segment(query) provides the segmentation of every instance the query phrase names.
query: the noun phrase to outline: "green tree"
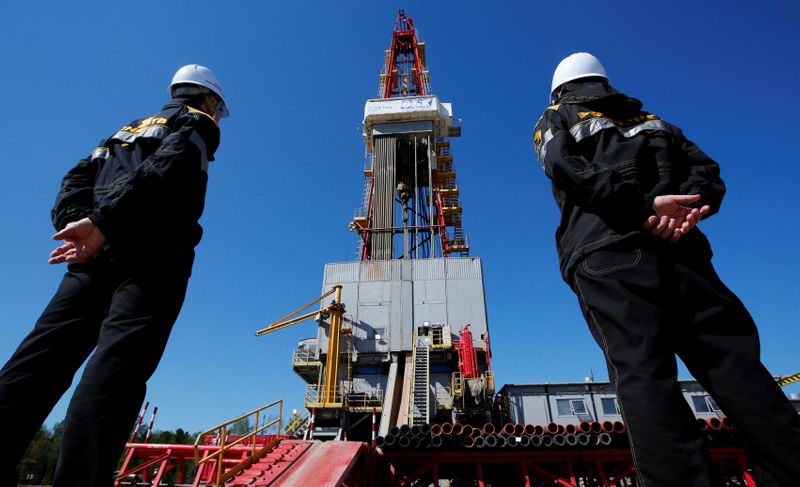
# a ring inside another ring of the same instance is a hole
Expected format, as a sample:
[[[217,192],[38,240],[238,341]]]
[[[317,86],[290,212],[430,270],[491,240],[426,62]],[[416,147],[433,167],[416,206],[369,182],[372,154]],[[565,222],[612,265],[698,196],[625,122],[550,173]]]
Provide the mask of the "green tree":
[[[45,425],[38,431],[21,461],[19,467],[19,479],[21,483],[32,484],[52,484],[64,427],[63,421],[55,424],[51,432]],[[196,436],[178,427],[175,431],[155,431],[151,433],[150,443],[171,444],[193,444]],[[245,432],[233,434],[245,434],[250,432],[250,424],[246,419],[234,425],[237,429]],[[167,483],[176,481],[177,469],[171,469],[164,479]],[[197,468],[192,464],[188,464],[186,470],[186,478],[192,478]],[[144,441],[144,433],[136,440]],[[120,467],[124,458],[124,454],[120,461]]]
[[[247,417],[239,420],[232,424],[228,429],[228,434],[239,435],[245,435],[251,432],[252,428],[249,417]]]
[[[51,432],[43,425],[36,434],[25,454],[21,460],[18,468],[20,481],[26,483],[43,483],[47,474],[48,460],[51,440]]]

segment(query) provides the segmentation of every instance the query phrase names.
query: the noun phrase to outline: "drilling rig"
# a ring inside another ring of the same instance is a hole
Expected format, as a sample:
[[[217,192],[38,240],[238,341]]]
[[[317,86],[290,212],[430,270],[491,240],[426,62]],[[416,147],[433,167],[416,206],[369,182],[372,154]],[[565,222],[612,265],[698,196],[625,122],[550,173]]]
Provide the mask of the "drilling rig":
[[[325,265],[322,295],[336,291],[340,314],[322,309],[316,316],[319,325],[317,337],[301,341],[293,356],[292,369],[308,383],[305,404],[314,417],[313,438],[340,439],[369,439],[368,417],[375,412],[379,417],[379,435],[395,427],[421,425],[436,421],[474,421],[482,423],[489,419],[494,391],[481,263],[480,259],[468,256],[469,246],[462,228],[462,215],[451,141],[462,132],[451,105],[431,93],[424,43],[418,37],[411,18],[399,12],[389,49],[385,51],[384,67],[379,80],[378,97],[365,102],[362,133],[369,157],[364,168],[365,186],[362,206],[356,210],[350,229],[359,235],[358,261]],[[286,325],[284,319],[259,332],[265,333]]]

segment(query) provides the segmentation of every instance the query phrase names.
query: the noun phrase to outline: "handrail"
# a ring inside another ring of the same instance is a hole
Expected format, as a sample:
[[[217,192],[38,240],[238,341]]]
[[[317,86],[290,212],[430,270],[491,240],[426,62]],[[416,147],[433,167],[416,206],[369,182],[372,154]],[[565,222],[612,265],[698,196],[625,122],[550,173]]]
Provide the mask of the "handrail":
[[[302,349],[298,348],[293,351],[292,362],[293,365],[316,365],[318,366],[322,364],[316,357],[316,350],[310,349]]]
[[[488,394],[493,394],[495,390],[495,386],[494,375],[492,371],[488,370],[484,372],[484,375],[486,379],[486,385],[485,390],[486,390]]]
[[[454,399],[453,394],[453,390],[451,386],[442,386],[438,385],[435,389],[435,405],[436,409],[452,409]]]
[[[337,407],[342,405],[342,397],[343,387],[336,385],[327,387],[323,384],[308,384],[306,388],[305,400],[304,405],[307,407],[312,407],[333,406]],[[325,401],[326,396],[334,399],[331,401]]]
[[[212,459],[217,459],[216,485],[221,485],[239,472],[246,468],[270,449],[279,443],[281,436],[282,400],[278,400],[227,421],[198,434],[194,446],[194,460],[198,466]],[[230,449],[243,443],[250,438],[252,445],[251,453],[240,463],[223,473],[223,456]],[[228,437],[228,426],[250,416],[255,415],[253,423],[253,430],[230,443],[226,444]],[[219,431],[219,450],[204,457],[199,459],[199,444],[203,436]],[[274,439],[257,450],[257,435],[266,430],[277,423],[277,432]],[[278,414],[277,418],[259,427],[259,417],[261,412],[278,404]]]

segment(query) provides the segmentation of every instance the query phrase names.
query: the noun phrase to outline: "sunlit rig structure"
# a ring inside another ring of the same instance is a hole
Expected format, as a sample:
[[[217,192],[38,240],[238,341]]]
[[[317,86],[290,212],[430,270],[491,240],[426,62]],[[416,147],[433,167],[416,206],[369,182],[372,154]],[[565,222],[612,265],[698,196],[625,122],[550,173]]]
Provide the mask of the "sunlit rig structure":
[[[449,139],[462,133],[451,106],[431,93],[424,44],[419,40],[410,18],[399,13],[379,84],[379,98],[366,101],[363,124],[368,157],[363,203],[349,227],[359,235],[359,261],[325,265],[322,300],[333,294],[333,304],[295,318],[295,314],[317,303],[315,301],[258,333],[270,332],[315,316],[319,324],[317,337],[302,341],[293,355],[293,370],[308,383],[305,405],[314,413],[313,438],[339,439],[370,436],[370,419],[374,411],[379,419],[378,434],[385,434],[394,427],[467,419],[488,422],[494,390],[481,264],[479,259],[466,257],[469,250],[461,225],[462,211]]]
[[[260,336],[312,319],[317,323],[316,336],[301,341],[292,354],[292,370],[307,383],[304,404],[309,414],[294,413],[284,425],[282,401],[277,401],[220,424],[198,435],[194,445],[158,445],[130,442],[116,485],[162,485],[168,477],[176,485],[339,486],[529,486],[554,485],[578,487],[638,486],[623,421],[616,408],[615,394],[608,383],[505,385],[496,395],[481,260],[469,255],[470,248],[462,227],[462,210],[450,140],[462,134],[451,104],[440,100],[431,90],[425,50],[410,17],[400,10],[379,80],[378,97],[365,102],[363,125],[367,155],[363,200],[349,228],[359,236],[356,261],[325,264],[321,296],[257,332]],[[732,426],[697,384],[687,382],[681,385],[712,445],[711,455],[727,485],[756,486]],[[247,419],[251,432],[232,434],[233,425]]]

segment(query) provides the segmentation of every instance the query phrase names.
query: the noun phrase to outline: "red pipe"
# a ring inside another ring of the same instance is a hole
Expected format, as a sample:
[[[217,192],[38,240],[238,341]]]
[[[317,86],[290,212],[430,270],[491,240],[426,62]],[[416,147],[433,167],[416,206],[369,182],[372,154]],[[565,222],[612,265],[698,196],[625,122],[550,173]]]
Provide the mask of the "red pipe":
[[[145,436],[144,443],[147,444],[152,431],[155,419],[157,413],[158,407],[156,406],[153,411],[149,425]]]
[[[442,426],[439,424],[435,424],[431,426],[431,435],[434,436],[438,436],[442,434]]]
[[[371,444],[372,448],[375,448],[376,432],[376,410],[374,407],[372,410],[372,414],[371,439]],[[255,436],[254,438],[254,442],[256,440]]]
[[[491,435],[495,434],[496,431],[494,425],[491,423],[485,423],[485,424],[482,429],[483,434],[487,435]]]
[[[730,419],[726,416],[721,419],[722,427],[722,428],[727,430],[731,430],[733,429],[733,425]]]
[[[138,420],[133,430],[131,437],[129,441],[131,443],[135,442],[135,438],[142,423],[145,414],[147,410],[149,405],[149,401],[145,403],[145,404],[138,418]]]
[[[454,433],[454,425],[448,422],[446,422],[441,425],[441,430],[442,434],[447,435]]]
[[[602,432],[602,424],[596,421],[592,421],[590,424],[591,429],[591,433],[593,433],[598,434]]]
[[[591,423],[588,421],[581,421],[578,425],[578,430],[583,433],[590,433],[591,431]]]
[[[567,424],[564,426],[564,430],[566,434],[575,434],[577,430],[576,425],[572,424]]]
[[[602,432],[610,433],[614,431],[614,427],[613,422],[606,420],[601,423],[601,426]]]
[[[314,436],[315,424],[315,408],[312,407],[311,414],[311,416],[309,428],[309,433],[308,437],[312,440]]]
[[[530,436],[530,435],[534,435],[536,430],[535,426],[531,424],[526,424],[524,427],[524,434]]]
[[[722,423],[720,419],[718,418],[708,418],[707,420],[708,426],[710,430],[719,431],[722,427]]]
[[[613,424],[613,432],[619,434],[625,433],[626,429],[626,428],[625,424],[621,421],[614,421]]]
[[[523,424],[516,424],[514,429],[514,433],[516,436],[520,436],[524,434],[525,430],[525,425]]]
[[[543,426],[541,425],[535,425],[534,428],[534,435],[537,436],[541,436],[544,434],[545,430]]]
[[[469,436],[464,439],[463,446],[466,448],[473,448],[475,441],[473,437]]]
[[[563,430],[562,426],[556,423],[552,422],[551,422],[546,425],[545,429],[547,433],[553,434],[557,434],[561,432]]]
[[[507,423],[502,429],[502,433],[508,436],[510,436],[514,434],[515,430],[515,425],[511,423]]]
[[[463,425],[462,427],[462,431],[461,436],[466,436],[471,437],[477,430],[480,434],[480,430],[471,426],[472,425]]]

